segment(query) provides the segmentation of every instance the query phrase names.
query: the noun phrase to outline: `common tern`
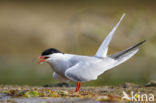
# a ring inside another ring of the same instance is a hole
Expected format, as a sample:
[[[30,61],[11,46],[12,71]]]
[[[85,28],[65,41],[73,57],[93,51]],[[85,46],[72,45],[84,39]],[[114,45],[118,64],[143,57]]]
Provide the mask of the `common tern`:
[[[99,48],[94,56],[86,56],[71,54],[64,53],[54,48],[50,48],[46,50],[41,53],[41,56],[39,56],[39,63],[48,62],[53,69],[53,78],[54,78],[59,81],[64,82],[68,82],[73,81],[77,82],[76,90],[74,91],[78,92],[80,88],[81,84],[81,82],[92,81],[90,80],[95,80],[99,77],[98,76],[111,69],[115,67],[129,59],[139,51],[138,46],[139,46],[145,42],[145,40],[137,44],[117,53],[111,55],[107,55],[108,47],[113,36],[115,32],[123,18],[124,18],[125,14],[123,14],[119,21],[107,36]]]

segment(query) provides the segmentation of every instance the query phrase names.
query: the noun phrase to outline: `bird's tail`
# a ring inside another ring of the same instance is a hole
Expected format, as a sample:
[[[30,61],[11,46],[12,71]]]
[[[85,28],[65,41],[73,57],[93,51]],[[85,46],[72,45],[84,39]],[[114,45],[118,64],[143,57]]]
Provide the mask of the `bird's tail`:
[[[100,46],[98,50],[95,55],[97,57],[106,57],[107,55],[108,47],[114,34],[118,27],[120,23],[123,19],[126,14],[124,13],[118,22],[112,30],[107,36],[104,40],[103,42]]]

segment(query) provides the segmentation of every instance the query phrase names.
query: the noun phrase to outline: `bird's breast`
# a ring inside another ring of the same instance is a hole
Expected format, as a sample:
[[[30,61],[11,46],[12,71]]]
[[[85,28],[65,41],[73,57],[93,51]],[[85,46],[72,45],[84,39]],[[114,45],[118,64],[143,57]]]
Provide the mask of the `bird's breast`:
[[[62,76],[65,76],[65,72],[69,67],[69,63],[68,63],[64,61],[54,61],[56,62],[49,63],[53,70],[58,74]]]

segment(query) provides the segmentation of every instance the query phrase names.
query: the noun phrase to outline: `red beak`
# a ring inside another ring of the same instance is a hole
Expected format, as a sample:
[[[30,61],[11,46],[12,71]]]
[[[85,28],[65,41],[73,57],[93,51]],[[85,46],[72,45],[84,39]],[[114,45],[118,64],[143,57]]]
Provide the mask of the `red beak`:
[[[44,60],[46,60],[44,56],[39,56],[38,59],[39,59],[38,64],[40,64],[44,62],[46,61]]]

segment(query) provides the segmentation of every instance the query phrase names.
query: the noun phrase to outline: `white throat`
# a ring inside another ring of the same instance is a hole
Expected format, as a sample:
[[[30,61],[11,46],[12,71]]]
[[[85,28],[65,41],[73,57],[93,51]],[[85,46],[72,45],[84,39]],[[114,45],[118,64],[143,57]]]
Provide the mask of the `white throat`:
[[[54,64],[57,62],[57,63],[63,61],[64,61],[65,56],[63,55],[65,54],[59,53],[55,53],[48,56],[51,57],[47,59],[47,62],[51,64],[51,63]]]

